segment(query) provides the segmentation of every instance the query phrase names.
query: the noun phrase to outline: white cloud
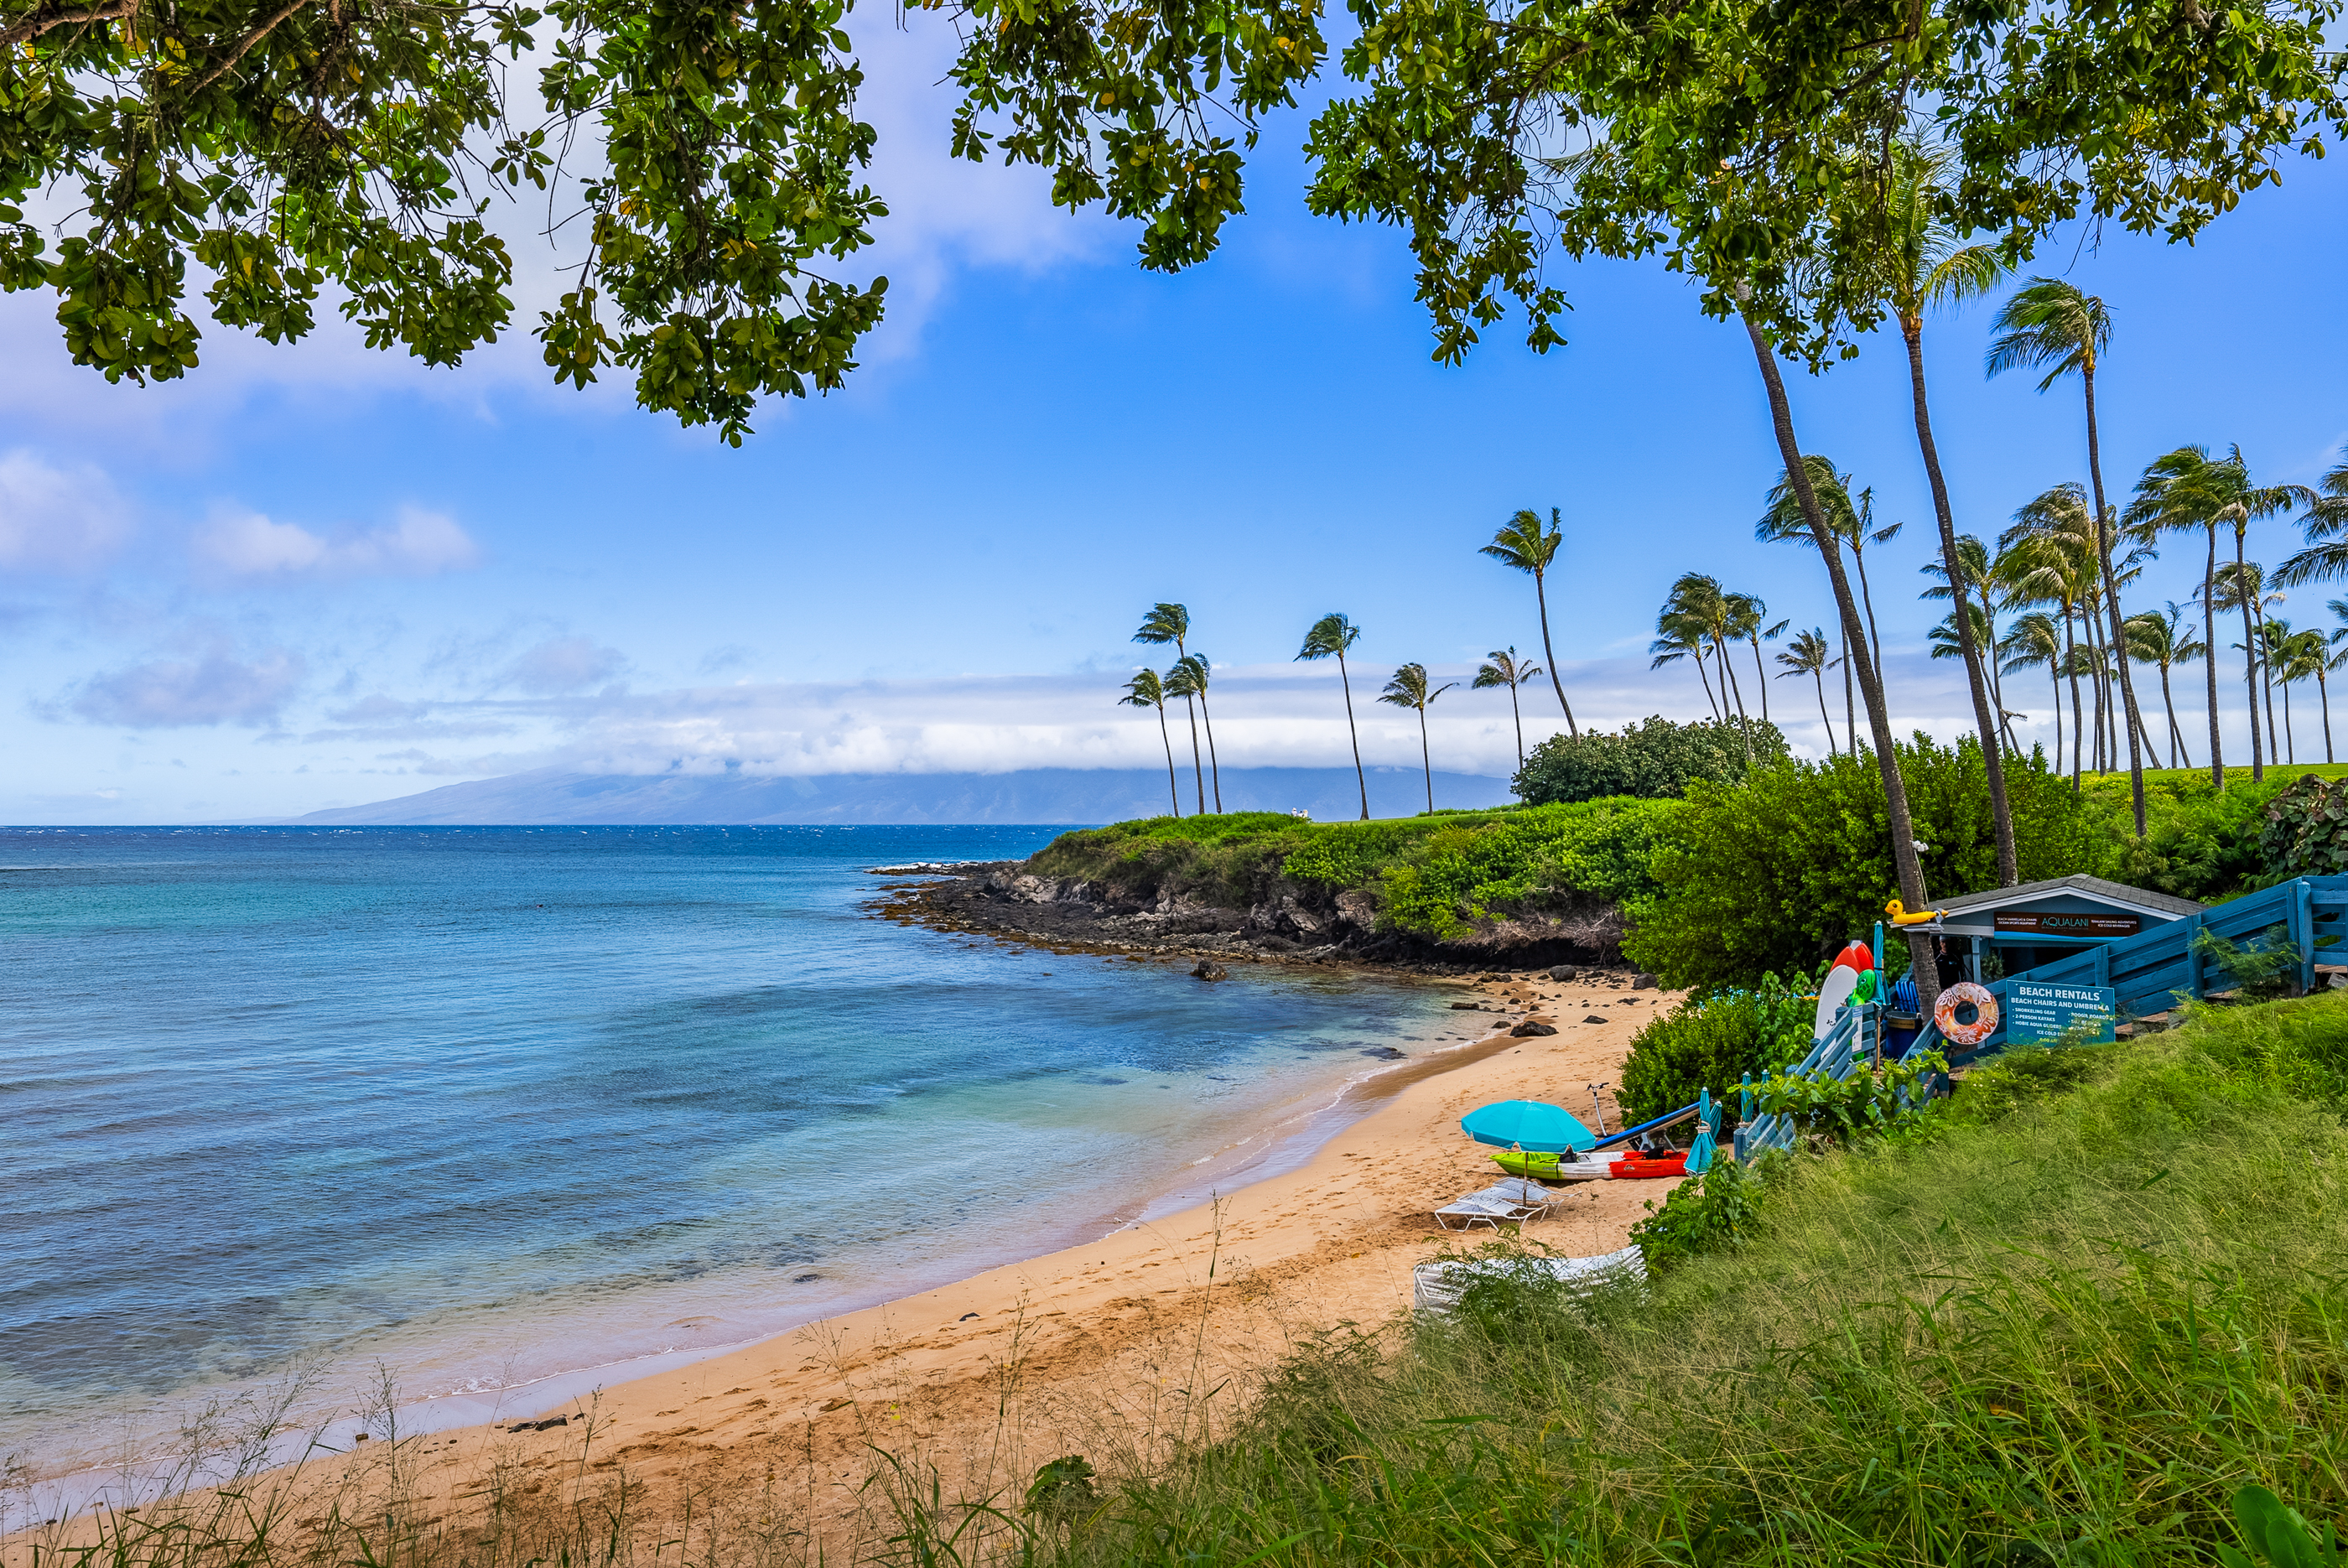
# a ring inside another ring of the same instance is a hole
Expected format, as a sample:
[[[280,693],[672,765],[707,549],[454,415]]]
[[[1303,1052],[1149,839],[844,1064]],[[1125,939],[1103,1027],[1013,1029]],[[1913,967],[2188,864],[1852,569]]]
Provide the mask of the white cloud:
[[[520,654],[503,671],[499,682],[541,696],[555,696],[574,692],[609,681],[626,668],[627,661],[617,650],[597,645],[586,637],[574,636],[547,640]]]
[[[241,659],[223,640],[191,658],[155,660],[92,677],[71,704],[74,712],[95,722],[142,728],[236,724],[257,727],[271,722],[299,685],[304,667],[300,655],[282,647],[269,649],[252,660]]]
[[[78,572],[94,567],[111,556],[130,535],[128,508],[105,473],[87,464],[69,469],[55,467],[29,449],[16,449],[0,454],[0,567],[24,571]]]
[[[477,564],[480,552],[478,545],[455,521],[442,513],[402,506],[392,527],[366,531],[353,530],[330,537],[249,511],[221,508],[192,542],[196,554],[205,562],[236,576],[357,575],[428,575]]]

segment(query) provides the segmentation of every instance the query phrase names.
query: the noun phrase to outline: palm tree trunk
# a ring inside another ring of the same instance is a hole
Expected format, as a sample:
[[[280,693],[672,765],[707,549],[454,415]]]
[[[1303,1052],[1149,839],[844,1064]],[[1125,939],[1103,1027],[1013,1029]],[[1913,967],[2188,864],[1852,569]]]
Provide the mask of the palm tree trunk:
[[[1951,504],[1930,420],[1921,336],[1921,316],[1902,320],[1909,356],[1914,418],[1920,448],[1933,498],[1944,570],[1953,592],[1959,645],[1968,676],[1969,693],[1973,706],[1993,813],[1999,885],[2011,886],[2019,882],[2017,852],[2003,771],[1997,720],[1993,715],[1993,694],[1967,610]]]
[[[2182,748],[2181,729],[2175,716],[2170,681],[2170,665],[2168,661],[2163,659],[2158,665],[2168,731],[2169,767],[2174,769],[2179,766],[2178,758]],[[2190,768],[2189,754],[2183,766]]]
[[[1864,626],[1798,446],[1785,386],[1771,346],[1756,324],[1746,316],[1746,324],[1768,397],[1774,431],[1787,473],[1815,543],[1827,564],[1840,623],[1853,658],[1859,661],[1855,676],[1869,703],[1871,735],[1885,792],[1890,851],[1903,904],[1916,910],[1930,908],[1908,796],[1896,751],[1879,668],[1863,645]],[[1929,1015],[1940,993],[1930,937],[1910,933],[1908,939],[1921,1006]]]
[[[2285,737],[2290,766],[2296,766],[2295,747],[2295,737],[2292,732],[2289,699],[2289,688],[2290,681],[2282,682],[2283,702],[2282,707]]]
[[[1204,725],[1208,749],[1208,758],[1216,813],[1220,815],[1223,810],[1220,795],[1219,760],[1216,756],[1211,727],[1211,717],[1206,695],[1203,691],[1199,696],[1200,709]]]
[[[1544,650],[1553,686],[1569,726],[1570,734],[1578,738],[1578,727],[1564,693],[1551,641],[1546,609],[1544,574],[1537,569],[1534,573]]]
[[[2050,652],[2048,662],[2051,682],[2054,687],[2052,708],[2054,727],[2054,754],[2056,771],[2059,777],[2061,769],[2061,754],[2063,748],[2063,733],[2061,722],[2061,709],[2063,683],[2057,657]]]
[[[1863,547],[1855,540],[1852,548],[1853,562],[1859,575],[1862,603],[1864,606],[1867,637],[1872,655],[1872,666],[1879,685],[1882,663],[1879,629],[1871,603],[1871,593],[1863,559]]]
[[[1757,688],[1759,692],[1765,725],[1769,722],[1767,695],[1768,686],[1766,668],[1763,661],[1759,637],[1756,634],[1749,641],[1756,661]]]
[[[1830,715],[1827,706],[1823,686],[1822,666],[1813,666],[1814,680],[1820,707],[1823,730],[1828,744],[1830,756],[1839,755],[1833,738]]]
[[[2238,523],[2235,528],[2237,550],[2237,597],[2240,601],[2243,618],[2246,664],[2245,676],[2250,724],[2251,766],[2254,784],[2263,780],[2263,752],[2260,727],[2257,645],[2244,555],[2245,523]],[[2210,655],[2214,665],[2214,645]]]
[[[1857,755],[1855,708],[1853,690],[1853,667],[1849,655],[1849,641],[1846,638],[1846,651],[1840,662],[1845,674],[1846,716],[1848,747],[1853,757]]]
[[[2208,523],[2208,550],[2203,596],[2205,629],[2204,647],[2207,684],[2208,717],[2212,752],[2212,775],[2214,787],[2220,794],[2225,790],[2225,778],[2219,727],[2219,716],[2214,637],[2214,572],[2217,556],[2216,520],[2212,518]]]
[[[1519,774],[1523,771],[1524,764],[1520,714],[1516,683],[1512,680],[1509,686],[1511,696],[1512,717],[1515,726],[1516,749]]]
[[[1716,634],[1714,639],[1715,652],[1724,674],[1724,692],[1733,692],[1736,713],[1741,724],[1746,722],[1746,714],[1741,697],[1741,687],[1736,685],[1730,658],[1725,650],[1725,641]]]
[[[2329,725],[2328,704],[2328,688],[2323,667],[2319,658],[2316,669],[2322,709],[2327,766],[2334,762],[2332,735]]]
[[[1164,705],[1161,699],[1157,705],[1161,722],[1161,739],[1165,748],[1169,770],[1169,792],[1172,801],[1174,818],[1179,820],[1179,783],[1170,746],[1170,736],[1165,717]]]
[[[1197,815],[1206,814],[1206,799],[1203,761],[1201,756],[1195,699],[1186,696],[1186,707],[1189,709],[1190,731],[1194,755],[1194,773],[1197,789]]]
[[[1426,782],[1426,808],[1430,814],[1433,810],[1431,775],[1431,754],[1428,744],[1426,707],[1421,704],[1418,708],[1422,729],[1422,742],[1423,769]]]
[[[2258,655],[2260,683],[2264,695],[2268,732],[2271,747],[2272,738],[2280,732],[2275,728],[2271,651],[2264,617],[2262,613],[2258,622]]]
[[[1361,820],[1370,820],[1366,794],[1365,772],[1360,758],[1357,730],[1350,700],[1350,686],[1344,653],[1341,647],[1337,653],[1341,673],[1341,687],[1344,693],[1352,745],[1356,766],[1361,801]]]
[[[1706,696],[1708,711],[1717,722],[1725,722],[1720,705],[1715,703],[1704,662],[1707,655],[1700,639],[1694,649],[1694,662]]]
[[[2064,607],[2065,667],[2069,683],[2074,722],[2072,781],[2076,794],[2079,789],[2085,738],[2079,688],[2075,619],[2075,607],[2066,603]]]
[[[2096,510],[2096,540],[2109,614],[2110,636],[2116,648],[2124,647],[2124,620],[2112,553],[2110,521],[2100,469],[2099,430],[2095,395],[2095,376],[2091,362],[2083,368],[2091,476]],[[2147,829],[2142,759],[2137,738],[2140,717],[2130,675],[2124,654],[2119,659],[2116,672],[2121,699],[2130,726],[2127,738],[2135,826],[2137,838],[2144,838]]]

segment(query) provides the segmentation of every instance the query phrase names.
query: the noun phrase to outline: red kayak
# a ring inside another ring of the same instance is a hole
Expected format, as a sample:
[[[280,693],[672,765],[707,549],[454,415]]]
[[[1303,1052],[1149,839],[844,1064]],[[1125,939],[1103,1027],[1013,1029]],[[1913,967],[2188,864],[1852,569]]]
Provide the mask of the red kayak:
[[[1685,1175],[1685,1153],[1679,1153],[1667,1158],[1649,1158],[1635,1153],[1613,1161],[1609,1170],[1609,1179],[1630,1180],[1681,1177]]]

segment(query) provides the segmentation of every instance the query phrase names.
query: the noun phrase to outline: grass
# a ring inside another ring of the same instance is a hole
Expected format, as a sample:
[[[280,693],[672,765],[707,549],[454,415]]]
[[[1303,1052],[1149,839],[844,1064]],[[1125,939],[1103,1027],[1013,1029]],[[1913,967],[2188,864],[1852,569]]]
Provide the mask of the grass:
[[[1067,1563],[1587,1563],[2086,1564],[2203,1562],[2235,1535],[2229,1501],[2243,1484],[2265,1484],[2318,1521],[2348,1514],[2347,1148],[2335,1098],[2348,1057],[2348,996],[2196,1014],[2185,1029],[2133,1046],[2023,1057],[1973,1078],[1959,1099],[1895,1140],[1780,1168],[1747,1243],[1663,1274],[1646,1297],[1606,1300],[1586,1312],[1534,1286],[1488,1286],[1450,1321],[1338,1330],[1283,1367],[1239,1433],[1118,1487],[1086,1516],[1028,1543]]]

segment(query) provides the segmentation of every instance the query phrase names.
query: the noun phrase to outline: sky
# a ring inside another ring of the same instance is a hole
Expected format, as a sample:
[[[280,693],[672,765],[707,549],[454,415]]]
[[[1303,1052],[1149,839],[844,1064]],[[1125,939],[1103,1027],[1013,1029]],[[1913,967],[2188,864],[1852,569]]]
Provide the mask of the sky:
[[[1549,585],[1551,632],[1566,695],[1585,727],[1707,711],[1692,671],[1647,669],[1656,609],[1680,573],[1707,571],[1800,626],[1834,624],[1825,573],[1810,551],[1755,542],[1752,527],[1780,464],[1743,333],[1700,315],[1692,286],[1655,264],[1563,265],[1568,346],[1537,356],[1502,326],[1460,366],[1436,365],[1401,236],[1303,213],[1303,112],[1269,120],[1241,216],[1211,262],[1173,278],[1138,271],[1123,225],[1050,207],[1043,176],[948,160],[942,28],[860,34],[881,147],[873,181],[893,208],[865,268],[891,276],[890,315],[841,392],[761,408],[741,449],[633,407],[623,377],[582,394],[551,387],[526,326],[559,284],[526,212],[500,217],[518,251],[518,330],[450,370],[369,351],[332,315],[303,344],[274,347],[207,323],[201,366],[177,384],[114,387],[67,360],[45,295],[0,295],[0,819],[22,824],[263,820],[547,766],[597,773],[960,771],[1152,765],[1163,756],[1154,717],[1116,703],[1124,680],[1159,651],[1129,641],[1152,602],[1184,602],[1212,669],[1216,740],[1227,765],[1334,766],[1349,758],[1339,672],[1292,659],[1312,620],[1341,609],[1364,628],[1347,678],[1365,760],[1404,767],[1421,760],[1416,716],[1374,700],[1396,664],[1416,660],[1447,682],[1426,738],[1437,769],[1505,775],[1517,752],[1506,693],[1466,688],[1488,649],[1543,659],[1530,581],[1476,553],[1515,510],[1558,508],[1566,542]],[[2240,444],[2260,481],[2314,483],[2348,442],[2348,319],[2332,261],[2348,239],[2348,168],[2301,160],[2191,245],[2067,230],[2031,266],[2104,296],[2116,325],[2099,384],[2106,485],[2123,496],[2149,459],[2183,443]],[[1878,518],[1908,526],[1868,558],[1898,724],[1951,737],[1969,725],[1961,679],[1922,653],[1938,609],[1915,598],[1934,537],[1896,335],[1822,377],[1788,376],[1802,443],[1876,489]],[[1926,339],[1936,428],[1961,529],[1992,538],[2032,495],[2086,471],[2078,388],[1982,374],[1993,302],[1932,320]],[[2131,609],[2192,594],[2199,557],[2179,542],[2133,587]],[[1806,755],[1825,749],[1814,692],[1772,678],[1771,713]],[[2052,737],[2044,676],[2009,677],[2028,738]],[[1521,693],[1526,744],[1563,727],[1546,685]],[[2177,693],[2196,761],[2207,752],[2198,669]],[[2282,520],[2252,527],[2250,553],[2271,563],[2301,542]],[[2295,624],[2337,624],[2316,588],[2281,607]],[[2312,701],[2294,705],[2299,759],[2322,758]]]

